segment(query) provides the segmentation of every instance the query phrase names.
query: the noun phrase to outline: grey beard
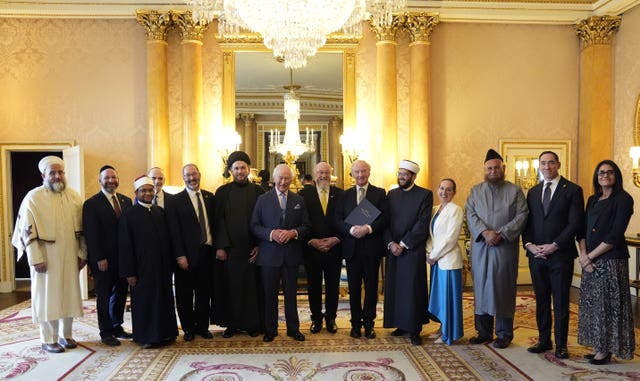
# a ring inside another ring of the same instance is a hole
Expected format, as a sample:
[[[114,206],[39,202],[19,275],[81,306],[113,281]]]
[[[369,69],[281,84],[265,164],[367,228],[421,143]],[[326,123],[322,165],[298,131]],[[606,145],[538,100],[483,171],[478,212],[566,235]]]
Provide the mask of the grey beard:
[[[43,183],[44,183],[44,185],[52,191],[55,192],[60,192],[64,191],[66,187],[66,183],[63,181],[59,182],[51,183],[45,180]]]

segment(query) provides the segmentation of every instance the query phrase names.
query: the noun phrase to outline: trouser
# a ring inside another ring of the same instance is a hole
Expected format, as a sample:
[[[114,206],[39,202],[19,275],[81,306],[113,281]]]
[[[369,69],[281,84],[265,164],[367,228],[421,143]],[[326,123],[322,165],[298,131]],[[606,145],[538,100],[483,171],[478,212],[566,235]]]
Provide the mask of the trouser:
[[[40,338],[42,343],[46,344],[50,344],[57,343],[59,337],[68,338],[72,338],[72,329],[73,317],[68,317],[55,320],[47,321],[40,323]]]
[[[501,317],[495,317],[487,314],[481,315],[475,314],[475,327],[480,337],[487,338],[493,338],[494,318],[495,320],[496,336],[501,339],[511,342],[513,338],[513,318]]]

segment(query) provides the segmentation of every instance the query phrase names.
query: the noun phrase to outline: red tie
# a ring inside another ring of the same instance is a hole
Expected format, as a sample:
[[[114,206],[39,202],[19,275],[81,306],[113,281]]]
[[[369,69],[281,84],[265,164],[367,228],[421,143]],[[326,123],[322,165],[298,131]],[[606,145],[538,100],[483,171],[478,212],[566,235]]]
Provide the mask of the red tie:
[[[113,195],[112,198],[114,206],[114,209],[117,217],[120,217],[122,212],[117,199],[115,195]]]

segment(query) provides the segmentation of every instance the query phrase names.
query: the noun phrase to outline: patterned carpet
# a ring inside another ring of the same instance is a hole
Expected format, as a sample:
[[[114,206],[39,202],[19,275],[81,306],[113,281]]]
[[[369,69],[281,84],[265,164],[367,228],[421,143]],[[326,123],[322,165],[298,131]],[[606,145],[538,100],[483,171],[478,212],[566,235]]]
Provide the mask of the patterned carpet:
[[[305,342],[296,342],[284,335],[284,324],[275,342],[263,344],[261,337],[253,338],[242,334],[223,340],[220,327],[212,327],[215,338],[210,340],[197,339],[188,343],[179,338],[173,345],[158,349],[142,350],[135,344],[124,341],[121,347],[107,347],[99,342],[94,301],[85,301],[85,316],[74,325],[74,336],[80,343],[79,347],[61,354],[51,354],[41,351],[36,326],[31,323],[29,301],[22,303],[0,312],[0,380],[198,380],[217,381],[264,380],[295,381],[312,380],[319,381],[440,380],[640,380],[640,360],[626,361],[614,360],[611,364],[600,367],[588,364],[582,357],[588,350],[576,344],[577,306],[572,305],[569,348],[571,359],[557,360],[552,352],[539,355],[529,354],[525,349],[536,340],[533,295],[523,293],[518,296],[514,342],[508,349],[498,350],[489,345],[468,345],[468,338],[474,335],[472,294],[465,294],[464,300],[466,337],[453,346],[434,343],[438,324],[431,323],[423,328],[423,346],[412,346],[405,337],[391,337],[387,329],[377,328],[378,337],[374,340],[349,338],[348,299],[341,298],[338,322],[339,332],[333,335],[324,331],[315,335],[308,333],[309,316],[301,296],[300,307],[301,328],[308,338]],[[383,313],[379,306],[379,319]]]

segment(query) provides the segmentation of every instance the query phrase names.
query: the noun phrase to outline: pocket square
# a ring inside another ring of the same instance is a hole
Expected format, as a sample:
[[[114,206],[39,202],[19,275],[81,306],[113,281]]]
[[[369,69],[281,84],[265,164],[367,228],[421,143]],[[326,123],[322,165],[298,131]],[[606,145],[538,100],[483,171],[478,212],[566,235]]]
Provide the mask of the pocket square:
[[[298,210],[302,208],[300,204],[296,204],[294,207],[294,210]]]

